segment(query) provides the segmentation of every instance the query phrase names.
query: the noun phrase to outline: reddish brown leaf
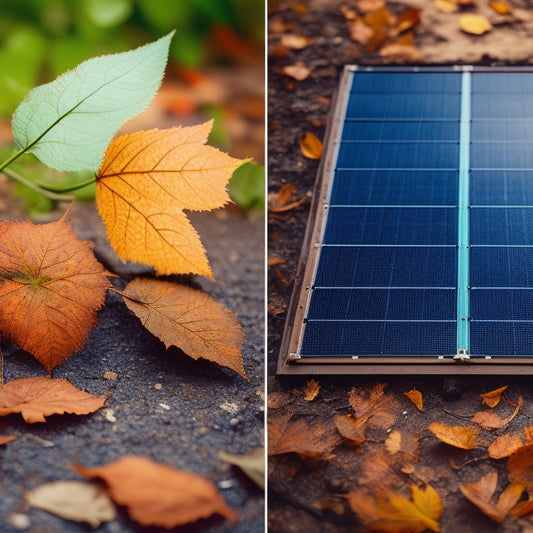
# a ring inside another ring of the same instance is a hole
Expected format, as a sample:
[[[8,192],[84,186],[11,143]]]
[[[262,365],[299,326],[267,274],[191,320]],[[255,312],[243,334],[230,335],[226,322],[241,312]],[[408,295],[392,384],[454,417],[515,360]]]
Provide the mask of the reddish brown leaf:
[[[483,513],[496,522],[501,523],[518,500],[523,492],[524,488],[520,483],[512,483],[506,487],[500,496],[497,502],[493,499],[497,484],[497,473],[493,471],[479,480],[477,483],[473,483],[461,485],[459,487],[464,496],[480,509]]]
[[[421,52],[416,48],[413,33],[408,33],[397,40],[383,46],[379,52],[380,56],[394,59],[394,61],[409,62],[415,62],[421,59]]]
[[[509,512],[509,516],[516,518],[522,517],[533,512],[533,499],[528,499],[530,500],[523,501],[519,503]]]
[[[405,454],[411,460],[415,461],[418,459],[419,439],[413,436],[404,429],[399,430],[395,430],[390,433],[385,442],[385,446],[388,452],[392,455],[399,453]]]
[[[402,11],[398,16],[395,23],[395,28],[397,33],[401,33],[407,30],[420,23],[420,14],[421,10],[417,8],[411,7]]]
[[[159,280],[137,278],[129,283],[124,292],[126,305],[141,321],[149,331],[163,341],[167,348],[172,345],[178,347],[194,359],[204,358],[230,368],[246,379],[240,348],[244,340],[243,332],[235,314],[203,292],[186,286]]]
[[[234,170],[245,162],[233,158],[213,147],[205,145],[212,125],[210,121],[201,125],[163,130],[149,130],[121,136],[112,141],[107,149],[97,177],[96,201],[99,212],[106,225],[108,238],[117,255],[123,260],[145,263],[154,267],[159,274],[180,274],[195,273],[212,277],[205,251],[184,210],[203,211],[222,207],[230,200],[226,186]]]
[[[30,222],[0,222],[0,329],[0,333],[34,356],[49,372],[64,361],[75,351],[83,348],[87,335],[97,323],[97,311],[103,304],[107,290],[110,286],[104,268],[93,256],[91,243],[78,240],[69,223],[62,220],[42,225],[35,225]]]
[[[529,444],[519,448],[511,454],[507,463],[507,468],[509,472],[509,480],[514,481],[523,485],[529,491],[533,491],[533,444]]]
[[[411,484],[412,499],[410,500],[401,494],[391,491],[381,496],[374,497],[360,490],[353,491],[347,496],[350,506],[366,527],[365,530],[386,533],[421,533],[428,530],[439,532],[439,521],[443,511],[442,505],[438,494],[429,484],[423,489]]]
[[[268,421],[268,455],[275,455],[290,453],[296,453],[301,456],[317,459],[328,460],[333,457],[331,452],[342,440],[329,420],[325,423],[307,422],[303,417],[293,421],[290,414],[284,413],[279,415],[270,415]]]
[[[366,424],[370,427],[377,427],[383,429],[387,429],[393,424],[396,419],[396,411],[398,406],[398,402],[391,393],[385,393],[384,391],[386,384],[377,384],[359,389],[352,389],[348,395],[349,402],[355,413],[356,417],[356,421],[359,427]]]
[[[515,417],[519,410],[522,404],[522,397],[520,396],[514,411],[510,416],[505,419],[501,419],[498,414],[490,410],[481,411],[476,414],[472,420],[472,422],[479,424],[483,428],[489,430],[500,429],[506,425]]]
[[[505,457],[509,457],[513,452],[524,445],[523,441],[519,435],[513,435],[505,434],[495,439],[491,444],[488,449],[489,456],[494,459],[500,459]]]
[[[452,446],[468,450],[478,447],[482,444],[479,438],[479,432],[467,427],[457,426],[447,426],[446,424],[434,422],[430,425],[428,429],[433,432],[436,437],[443,442]]]
[[[323,146],[321,141],[312,133],[308,131],[306,131],[304,139],[300,140],[300,148],[303,155],[308,158],[313,159],[319,159],[322,155]]]
[[[365,440],[363,427],[358,426],[353,417],[353,415],[336,415],[335,420],[336,428],[349,446],[353,446],[355,447],[361,445]]]
[[[268,198],[268,208],[269,212],[278,213],[288,211],[298,207],[307,201],[306,197],[294,202],[292,200],[296,191],[294,187],[291,183],[284,184],[278,192],[269,193]]]
[[[500,401],[502,393],[508,388],[508,386],[504,386],[489,392],[481,394],[480,395],[482,399],[482,404],[486,404],[488,407],[493,408],[497,406]]]
[[[99,398],[78,389],[64,378],[58,379],[53,379],[43,376],[18,379],[7,383],[0,390],[0,417],[19,412],[27,423],[46,422],[45,417],[54,414],[62,414],[66,413],[80,415],[89,414],[103,407],[105,399]]]
[[[320,390],[320,385],[318,381],[314,379],[310,379],[312,380],[308,381],[304,390],[304,397],[305,401],[310,401],[314,400],[317,396]]]
[[[236,523],[239,514],[229,508],[213,483],[207,479],[193,473],[177,470],[168,465],[155,463],[148,458],[133,456],[127,456],[101,467],[89,468],[79,465],[73,465],[73,469],[82,476],[89,478],[101,478],[106,482],[110,496],[117,504],[127,506],[130,518],[143,525],[151,525],[171,528],[196,521],[201,518],[206,518],[216,513]]]
[[[416,389],[413,389],[408,392],[403,393],[406,397],[410,399],[420,411],[423,411],[423,398],[421,392],[417,391]]]
[[[366,13],[364,16],[364,20],[367,26],[371,28],[373,33],[371,38],[368,40],[367,50],[372,51],[377,49],[387,40],[389,29],[394,23],[395,19],[391,12],[385,7],[378,10]]]

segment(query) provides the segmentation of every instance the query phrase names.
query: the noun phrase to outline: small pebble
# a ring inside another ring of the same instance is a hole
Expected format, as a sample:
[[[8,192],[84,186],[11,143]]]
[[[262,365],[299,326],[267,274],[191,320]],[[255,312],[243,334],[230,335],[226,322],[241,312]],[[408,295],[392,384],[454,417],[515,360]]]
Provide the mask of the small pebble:
[[[237,418],[231,418],[230,420],[230,424],[233,425],[237,425],[239,423],[239,419]]]
[[[105,419],[109,422],[114,423],[116,422],[116,418],[114,415],[114,411],[111,409],[106,409],[105,414]]]
[[[162,388],[162,384],[158,383],[157,382],[154,386],[154,389],[159,390],[163,389]]]
[[[231,414],[235,414],[239,412],[239,407],[237,404],[230,402],[224,401],[219,407],[223,410]]]
[[[168,405],[163,403],[159,403],[159,406],[164,409],[168,411],[169,410],[172,408]]]
[[[107,371],[103,374],[103,378],[107,380],[116,380],[118,376],[117,377],[117,373],[111,371]]]
[[[20,513],[12,513],[8,515],[7,520],[8,524],[15,529],[19,530],[23,530],[29,528],[31,524],[28,516],[24,514]]]
[[[220,489],[228,489],[232,487],[233,487],[234,483],[233,480],[223,480],[218,483]]]

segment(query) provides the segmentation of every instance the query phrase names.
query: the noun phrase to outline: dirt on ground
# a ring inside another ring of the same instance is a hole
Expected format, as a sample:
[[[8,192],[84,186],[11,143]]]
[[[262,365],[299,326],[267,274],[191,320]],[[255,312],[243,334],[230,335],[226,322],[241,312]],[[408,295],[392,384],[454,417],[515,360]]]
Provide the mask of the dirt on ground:
[[[303,532],[352,532],[366,529],[377,507],[383,509],[394,494],[412,502],[411,486],[434,488],[442,505],[440,531],[533,532],[533,516],[513,518],[503,511],[492,520],[463,494],[469,485],[497,474],[497,484],[482,496],[488,509],[496,509],[499,496],[513,478],[507,457],[494,452],[497,439],[518,435],[524,445],[533,412],[533,393],[530,376],[510,376],[459,376],[314,376],[320,389],[313,399],[308,396],[310,378],[274,375],[320,161],[303,156],[299,143],[307,131],[323,140],[334,93],[345,64],[481,64],[486,65],[529,64],[533,41],[533,10],[528,2],[510,2],[508,13],[500,14],[485,1],[451,2],[453,11],[446,12],[446,2],[430,1],[381,2],[370,0],[335,2],[312,0],[308,2],[271,1],[269,12],[268,140],[269,194],[271,205],[278,206],[281,187],[291,192],[287,210],[273,209],[268,216],[268,341],[269,441],[272,454],[269,459],[269,529],[272,533]],[[370,20],[366,14],[383,7],[398,18],[409,7],[418,12],[418,20],[403,33],[392,32],[370,47],[364,33],[353,29],[353,20]],[[470,448],[447,444],[436,435],[437,425],[466,427],[478,437]],[[339,424],[361,419],[361,404],[387,415],[377,424],[367,417],[352,438],[340,438]],[[460,17],[465,14],[480,15],[490,22],[491,30],[478,36],[460,28]],[[480,395],[507,386],[499,404],[494,409],[483,403]],[[375,531],[423,531],[425,527],[410,528],[400,520],[395,529],[376,526]],[[422,411],[404,393],[415,390],[422,394]],[[492,426],[478,422],[490,413],[501,420]],[[285,35],[299,36],[305,40],[287,40]],[[386,495],[384,501],[375,500],[377,494]],[[395,439],[405,444],[394,447]],[[427,530],[437,530],[430,522]],[[519,497],[527,499],[526,490]]]

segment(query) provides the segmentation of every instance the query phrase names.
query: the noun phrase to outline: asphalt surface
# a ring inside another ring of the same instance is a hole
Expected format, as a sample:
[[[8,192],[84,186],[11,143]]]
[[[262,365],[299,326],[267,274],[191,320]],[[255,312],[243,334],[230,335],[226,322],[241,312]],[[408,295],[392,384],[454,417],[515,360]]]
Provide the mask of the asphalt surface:
[[[239,470],[218,458],[218,451],[241,455],[263,446],[264,432],[264,225],[262,217],[230,210],[191,216],[203,240],[217,281],[193,278],[210,295],[237,313],[246,336],[243,352],[244,366],[250,381],[246,381],[230,370],[205,361],[194,361],[175,348],[165,349],[164,345],[143,328],[137,318],[127,310],[120,296],[110,292],[86,347],[53,371],[53,378],[66,377],[77,387],[96,395],[112,393],[102,410],[87,416],[53,415],[43,424],[26,424],[18,414],[1,419],[1,435],[16,435],[16,439],[0,448],[0,532],[26,531],[32,533],[87,532],[118,533],[167,531],[151,527],[142,527],[130,520],[125,510],[120,508],[118,518],[94,529],[88,525],[67,521],[41,510],[30,508],[24,503],[24,492],[49,481],[82,479],[70,468],[73,461],[90,467],[102,465],[129,454],[139,455],[205,476],[216,484],[229,506],[241,514],[241,520],[234,526],[217,516],[176,529],[183,532],[264,532],[264,493]],[[113,259],[93,204],[79,204],[74,207],[71,218],[79,237],[96,242],[95,254],[126,276],[146,271],[146,267],[132,268]],[[47,374],[30,356],[3,342],[5,360],[4,383],[22,377]],[[14,528],[13,513],[26,515],[29,526],[23,529]],[[104,379],[105,372],[114,372],[117,379]]]

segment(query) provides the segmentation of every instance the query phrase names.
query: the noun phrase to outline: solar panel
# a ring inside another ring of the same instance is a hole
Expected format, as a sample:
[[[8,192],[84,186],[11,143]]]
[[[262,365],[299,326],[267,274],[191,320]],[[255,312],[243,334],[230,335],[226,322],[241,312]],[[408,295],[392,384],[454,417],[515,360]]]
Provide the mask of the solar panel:
[[[473,67],[426,68],[362,67],[345,67],[330,125],[302,261],[303,277],[293,297],[278,368],[279,373],[325,372],[376,371],[377,365],[403,373],[410,362],[429,372],[497,371],[512,372],[533,359],[533,70]]]

